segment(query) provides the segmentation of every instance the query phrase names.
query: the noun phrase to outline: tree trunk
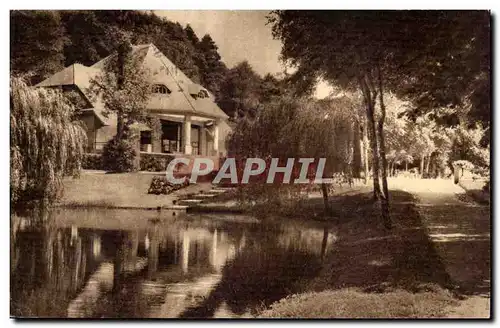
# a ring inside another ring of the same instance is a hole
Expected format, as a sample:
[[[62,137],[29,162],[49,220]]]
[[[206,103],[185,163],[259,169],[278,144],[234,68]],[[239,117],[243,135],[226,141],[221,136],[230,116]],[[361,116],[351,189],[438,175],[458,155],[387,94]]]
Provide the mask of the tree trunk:
[[[460,169],[458,167],[454,167],[453,169],[454,177],[454,183],[457,184],[458,184],[460,179],[460,175],[459,173]]]
[[[432,154],[430,155],[429,156],[428,160],[426,164],[426,168],[425,173],[426,171],[426,176],[429,177],[429,172],[430,164],[432,156]]]
[[[408,160],[405,160],[405,170],[407,173],[408,169]]]
[[[360,131],[360,125],[358,120],[356,120],[354,124],[353,131],[354,132],[353,139],[353,154],[352,165],[353,175],[352,173],[353,178],[357,178],[358,180],[361,176],[360,175],[362,168],[362,151]]]
[[[325,227],[324,230],[323,238],[322,243],[321,254],[321,258],[323,262],[326,252],[328,241],[328,236],[329,232],[327,227]]]
[[[117,56],[117,64],[118,68],[117,81],[117,89],[122,90],[125,78],[125,65],[127,49],[125,43],[120,43],[118,47]],[[117,114],[117,130],[116,135],[118,140],[122,140],[124,133],[124,128],[125,126],[123,114],[120,110]]]
[[[328,189],[326,184],[324,183],[321,184],[321,185],[323,200],[324,201],[325,213],[330,213],[330,208],[328,194]]]
[[[122,112],[118,112],[117,115],[117,130],[116,135],[118,140],[122,140],[124,135],[125,125],[125,124]]]
[[[378,82],[378,90],[380,106],[381,113],[380,117],[378,121],[378,133],[380,141],[379,152],[381,159],[381,174],[383,191],[382,206],[382,214],[386,228],[391,228],[391,224],[389,214],[389,195],[387,177],[387,160],[385,150],[385,144],[384,127],[386,112],[383,94],[384,96],[382,73],[379,65],[377,68]]]
[[[421,156],[420,171],[421,178],[425,177],[424,176],[424,169],[425,155],[422,154]]]
[[[360,79],[360,80],[364,101],[366,109],[367,125],[367,129],[369,134],[370,141],[370,145],[372,152],[373,181],[373,196],[374,200],[379,200],[381,196],[380,184],[379,179],[379,161],[378,154],[379,156],[378,148],[377,137],[375,125],[374,108],[376,99],[376,92],[372,92],[366,80],[369,77],[365,76]]]
[[[368,152],[368,137],[367,133],[368,133],[366,117],[365,118],[365,122],[363,130],[363,143],[362,141],[363,147],[363,152],[364,172],[365,176],[364,181],[365,185],[367,184],[368,180],[369,171]]]

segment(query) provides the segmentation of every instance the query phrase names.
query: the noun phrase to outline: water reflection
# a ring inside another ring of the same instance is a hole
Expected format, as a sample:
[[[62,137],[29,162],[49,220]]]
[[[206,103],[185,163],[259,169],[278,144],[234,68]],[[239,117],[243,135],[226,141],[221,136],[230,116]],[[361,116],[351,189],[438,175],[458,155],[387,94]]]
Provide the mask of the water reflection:
[[[321,227],[308,227],[301,224],[261,224],[228,216],[217,218],[199,215],[183,217],[146,212],[90,210],[60,210],[51,214],[44,224],[30,225],[30,218],[13,217],[11,235],[11,314],[15,316],[74,317],[111,317],[120,318],[143,317],[171,318],[180,317],[235,317],[247,315],[253,311],[300,289],[302,284],[315,276],[321,267],[322,258],[335,242],[335,234]]]

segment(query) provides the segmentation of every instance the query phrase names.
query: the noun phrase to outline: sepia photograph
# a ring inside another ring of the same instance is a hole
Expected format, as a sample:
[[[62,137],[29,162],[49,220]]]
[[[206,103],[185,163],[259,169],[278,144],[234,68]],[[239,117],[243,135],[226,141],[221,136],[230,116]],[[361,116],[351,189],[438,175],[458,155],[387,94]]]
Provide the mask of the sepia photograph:
[[[10,10],[10,89],[10,318],[14,320],[43,318],[69,319],[492,319],[491,299],[492,247],[491,175],[492,115],[492,11],[486,10]]]

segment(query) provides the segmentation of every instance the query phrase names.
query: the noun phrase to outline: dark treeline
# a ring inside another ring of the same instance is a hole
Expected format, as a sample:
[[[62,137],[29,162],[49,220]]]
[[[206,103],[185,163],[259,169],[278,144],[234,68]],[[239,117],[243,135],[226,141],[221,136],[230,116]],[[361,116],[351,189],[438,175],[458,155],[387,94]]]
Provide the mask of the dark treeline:
[[[110,10],[108,11],[11,11],[11,70],[13,74],[30,74],[30,83],[36,84],[62,68],[77,62],[89,66],[110,54],[119,35],[128,35],[133,44],[153,43],[181,70],[194,81],[201,84],[213,93],[219,105],[232,118],[256,111],[261,101],[265,101],[283,91],[283,82],[268,74],[262,79],[247,62],[243,62],[230,69],[222,61],[216,44],[208,33],[200,39],[188,24],[185,28],[178,23],[158,16],[152,12]]]

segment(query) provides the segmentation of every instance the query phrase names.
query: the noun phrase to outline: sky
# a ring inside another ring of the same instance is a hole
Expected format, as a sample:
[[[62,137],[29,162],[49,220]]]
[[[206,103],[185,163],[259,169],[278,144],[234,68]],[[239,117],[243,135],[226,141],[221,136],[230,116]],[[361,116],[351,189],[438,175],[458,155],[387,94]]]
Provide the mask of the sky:
[[[184,26],[189,23],[199,38],[208,33],[219,47],[219,53],[226,64],[230,68],[244,60],[248,61],[258,74],[262,76],[268,73],[273,74],[283,72],[285,68],[279,59],[281,48],[281,41],[273,39],[270,25],[266,25],[267,21],[266,16],[270,11],[244,10],[209,11],[181,10],[172,10],[168,11],[154,11],[157,15],[179,23]],[[326,83],[320,83],[317,88],[315,97],[322,98],[328,95],[330,91]]]

